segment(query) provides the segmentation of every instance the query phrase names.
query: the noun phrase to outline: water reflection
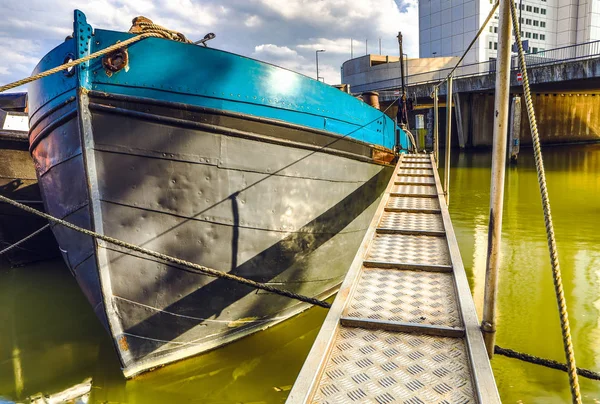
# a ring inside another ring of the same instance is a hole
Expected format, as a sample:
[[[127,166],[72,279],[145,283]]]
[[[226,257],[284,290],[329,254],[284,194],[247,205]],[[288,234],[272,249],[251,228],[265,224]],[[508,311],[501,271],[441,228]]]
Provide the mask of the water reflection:
[[[316,308],[287,322],[214,351],[161,368],[128,381],[123,378],[111,341],[100,325],[67,268],[59,261],[12,269],[0,267],[0,322],[3,326],[0,335],[0,402],[54,402],[53,397],[65,397],[86,378],[91,378],[91,392],[69,402],[118,403],[161,403],[190,401],[212,403],[249,402],[262,403],[284,402],[326,314],[325,310]]]
[[[565,362],[551,274],[543,217],[533,157],[531,149],[521,149],[518,165],[507,167],[503,224],[501,268],[499,291],[498,345]],[[600,299],[599,294],[600,232],[597,226],[600,221],[600,145],[545,147],[544,160],[562,272],[578,366],[600,371],[600,346],[597,342],[600,335]],[[465,266],[469,274],[478,312],[481,313],[486,261],[491,152],[456,154],[451,162],[451,212]],[[552,403],[568,402],[570,398],[567,374],[498,357],[493,360],[494,373],[504,402]],[[582,392],[588,400],[600,397],[600,383],[582,379]]]
[[[96,403],[243,402],[268,403],[284,402],[327,312],[317,308],[266,331],[256,334],[217,350],[151,372],[129,381],[123,379],[110,339],[100,325],[69,272],[60,261],[12,269],[0,267],[0,401],[25,402],[37,397],[68,392],[91,377],[91,391],[77,400]],[[508,168],[506,179],[505,206],[499,301],[498,345],[563,361],[562,345],[535,171],[530,149],[522,149],[518,166]],[[600,146],[571,146],[544,149],[549,189],[578,365],[595,370],[600,370],[600,237],[597,226],[600,221]],[[490,153],[454,154],[451,176],[451,213],[463,259],[480,314],[483,294],[489,201]],[[560,403],[570,401],[567,374],[496,356],[492,363],[503,402]],[[584,400],[591,402],[600,395],[600,383],[581,379]]]

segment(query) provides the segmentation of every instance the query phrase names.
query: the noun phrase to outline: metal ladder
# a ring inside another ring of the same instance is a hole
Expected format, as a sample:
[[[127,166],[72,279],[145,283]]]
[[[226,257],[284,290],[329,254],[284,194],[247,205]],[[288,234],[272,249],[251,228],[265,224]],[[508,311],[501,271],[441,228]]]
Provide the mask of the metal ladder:
[[[331,309],[288,398],[287,403],[411,403],[501,403],[483,340],[459,250],[432,155],[401,155],[381,202]]]

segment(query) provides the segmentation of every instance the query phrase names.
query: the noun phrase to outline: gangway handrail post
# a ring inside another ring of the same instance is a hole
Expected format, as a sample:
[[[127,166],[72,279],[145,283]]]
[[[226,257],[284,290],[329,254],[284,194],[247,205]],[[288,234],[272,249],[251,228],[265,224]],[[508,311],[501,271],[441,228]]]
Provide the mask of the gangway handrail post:
[[[438,130],[439,126],[438,101],[438,87],[436,86],[433,93],[434,111],[433,134],[433,141],[434,145],[433,152],[437,169],[439,166],[439,134]]]
[[[482,330],[489,358],[493,357],[495,341],[496,323],[496,311],[498,276],[501,252],[501,236],[506,156],[510,86],[511,36],[512,30],[509,0],[501,0],[499,22],[499,40],[496,77],[492,164],[490,199],[490,212],[488,234],[488,241],[484,298],[484,306],[482,322]]]
[[[452,116],[453,83],[453,79],[452,75],[447,78],[446,110],[446,131],[445,154],[444,186],[443,189],[447,205],[449,205],[449,193],[450,171],[450,160],[451,138]]]

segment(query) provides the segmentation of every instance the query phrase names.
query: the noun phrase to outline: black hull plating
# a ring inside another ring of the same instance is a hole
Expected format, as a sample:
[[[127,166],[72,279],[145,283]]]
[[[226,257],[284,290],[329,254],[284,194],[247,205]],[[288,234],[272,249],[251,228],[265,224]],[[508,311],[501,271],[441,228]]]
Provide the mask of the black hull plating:
[[[27,142],[15,140],[0,140],[0,194],[9,198],[21,201],[37,209],[42,209],[43,207],[32,161],[27,149]],[[37,217],[6,204],[0,203],[0,251],[41,228],[47,223],[44,219]],[[5,258],[13,265],[23,265],[29,263],[58,257],[58,248],[50,230],[45,231],[8,252],[1,258]]]
[[[92,93],[89,98],[85,93],[39,120],[31,132],[31,147],[48,213],[98,232],[177,257],[310,296],[325,297],[335,292],[352,260],[392,171],[390,166],[372,161],[374,147],[336,135],[278,122],[211,110]],[[111,334],[127,376],[222,345],[269,326],[309,307],[305,304],[227,281],[203,276],[99,242],[59,226],[52,227],[67,262],[100,319]]]

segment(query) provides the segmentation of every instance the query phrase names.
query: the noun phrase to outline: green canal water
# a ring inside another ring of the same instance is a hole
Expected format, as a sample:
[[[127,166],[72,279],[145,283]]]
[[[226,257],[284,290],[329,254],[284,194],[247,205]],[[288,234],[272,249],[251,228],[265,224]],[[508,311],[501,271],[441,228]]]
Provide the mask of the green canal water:
[[[25,402],[36,393],[52,394],[91,378],[92,384],[89,403],[273,403],[284,402],[326,314],[325,309],[315,308],[285,323],[212,352],[171,365],[129,381],[123,379],[110,342],[66,267],[59,261],[15,268],[0,268],[0,402]],[[540,201],[531,150],[523,149],[518,165],[507,169],[502,258],[499,297],[498,345],[536,355],[563,361],[561,337],[552,283]],[[578,366],[600,371],[600,145],[549,147],[544,149],[550,196]],[[479,314],[483,295],[490,175],[490,152],[453,155],[451,175],[451,215]],[[568,377],[564,373],[497,356],[492,363],[503,403],[561,403],[569,401]],[[580,379],[585,402],[600,402],[600,382]]]

